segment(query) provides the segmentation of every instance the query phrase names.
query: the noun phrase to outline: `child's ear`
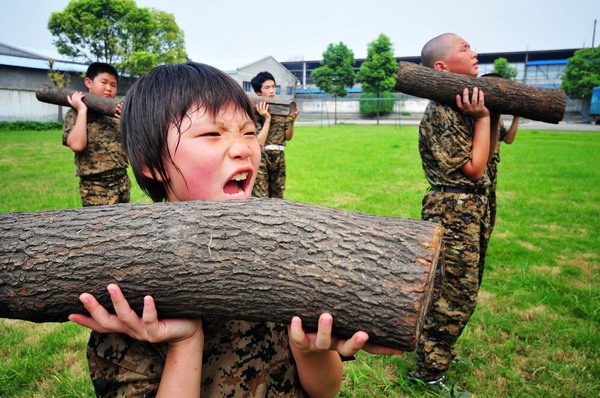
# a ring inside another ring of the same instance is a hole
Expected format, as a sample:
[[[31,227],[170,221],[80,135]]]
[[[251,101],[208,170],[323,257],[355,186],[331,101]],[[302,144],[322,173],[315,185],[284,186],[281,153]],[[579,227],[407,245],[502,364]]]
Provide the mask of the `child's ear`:
[[[446,64],[442,61],[436,61],[434,64],[434,69],[440,71],[447,71],[447,69]]]
[[[149,179],[153,179],[160,182],[165,182],[165,180],[155,169],[153,174],[147,166],[142,166],[141,170],[143,175]]]
[[[86,77],[84,80],[84,82],[85,86],[89,89],[91,88],[93,81],[92,83],[92,79]]]

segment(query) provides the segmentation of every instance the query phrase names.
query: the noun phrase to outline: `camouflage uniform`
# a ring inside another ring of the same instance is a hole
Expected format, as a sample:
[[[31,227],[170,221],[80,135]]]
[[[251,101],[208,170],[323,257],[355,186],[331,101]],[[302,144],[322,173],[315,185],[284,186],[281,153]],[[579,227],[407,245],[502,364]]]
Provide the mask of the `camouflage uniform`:
[[[208,320],[203,321],[204,341],[201,388],[201,395],[209,397],[307,397],[301,387],[288,339],[287,325],[238,321]],[[167,348],[167,343],[154,344],[138,341],[122,334],[104,334],[92,332],[88,347],[88,359],[92,380],[98,397],[154,397],[157,392],[165,361]]]
[[[259,168],[252,193],[253,197],[262,197],[283,198],[285,186],[286,171],[284,150],[283,148],[286,144],[285,133],[289,126],[289,122],[285,116],[272,115],[272,117],[269,131],[265,146],[261,148],[261,160]],[[265,119],[261,116],[257,114],[257,131],[261,131]],[[273,147],[278,145],[279,149]]]
[[[128,163],[126,153],[122,142],[118,119],[106,116],[87,113],[87,146],[83,151],[75,153],[76,175],[80,177],[80,194],[83,206],[103,205],[129,202],[130,194],[130,181],[127,175],[127,170]],[[67,139],[73,128],[77,117],[77,112],[70,108],[66,115],[63,131],[63,145],[66,145]]]
[[[475,309],[484,257],[480,255],[487,245],[486,241],[488,198],[485,191],[491,185],[487,172],[478,182],[472,182],[459,170],[471,157],[474,120],[454,107],[431,101],[426,110],[420,125],[419,148],[426,179],[434,187],[451,187],[470,192],[441,192],[433,189],[426,193],[423,200],[422,219],[440,223],[445,229],[443,238],[444,250],[444,276],[427,315],[417,351],[417,369],[413,375],[427,381],[436,380],[444,374],[454,356],[454,345]]]
[[[495,149],[494,154],[490,160],[488,167],[489,176],[491,181],[491,184],[489,196],[490,218],[490,222],[489,235],[491,235],[493,229],[495,224],[496,214],[496,190],[498,170],[497,165],[500,161],[500,145],[506,136],[507,132],[503,122],[500,121],[498,137],[498,141]]]

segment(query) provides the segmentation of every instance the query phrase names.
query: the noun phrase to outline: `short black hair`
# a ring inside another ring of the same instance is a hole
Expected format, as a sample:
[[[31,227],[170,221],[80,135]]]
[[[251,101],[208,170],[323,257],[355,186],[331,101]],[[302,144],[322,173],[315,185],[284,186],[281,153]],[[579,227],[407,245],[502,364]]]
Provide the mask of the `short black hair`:
[[[111,65],[107,63],[98,62],[94,62],[89,65],[86,74],[86,78],[93,80],[98,74],[103,73],[108,73],[114,76],[118,83],[118,73],[116,69]]]
[[[263,83],[268,80],[273,80],[275,83],[275,79],[272,74],[266,71],[264,71],[259,73],[251,80],[251,84],[255,92],[256,93],[260,93],[262,88]]]
[[[192,107],[203,109],[209,116],[216,117],[223,107],[231,105],[241,112],[245,113],[255,122],[253,106],[239,84],[225,73],[211,66],[193,62],[187,62],[160,66],[153,69],[147,74],[134,83],[127,93],[123,103],[121,115],[121,128],[124,142],[132,169],[140,188],[149,195],[154,202],[166,201],[168,197],[169,180],[167,179],[164,161],[169,161],[177,168],[170,155],[167,138],[169,129],[174,125],[181,136],[182,122]],[[143,170],[148,170],[154,178],[145,177]],[[164,182],[158,181],[155,177],[161,177]]]

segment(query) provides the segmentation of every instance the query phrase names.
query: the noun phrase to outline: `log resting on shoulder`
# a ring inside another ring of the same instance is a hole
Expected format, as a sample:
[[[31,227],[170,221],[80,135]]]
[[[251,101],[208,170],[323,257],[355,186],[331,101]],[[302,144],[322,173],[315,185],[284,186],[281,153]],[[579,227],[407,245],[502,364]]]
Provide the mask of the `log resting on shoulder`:
[[[76,90],[46,85],[40,85],[36,91],[36,97],[39,101],[59,105],[70,107],[67,97],[76,92]],[[83,100],[90,112],[111,117],[115,115],[117,105],[119,100],[104,97],[86,93]],[[292,100],[287,100],[261,97],[254,95],[247,95],[254,106],[263,100],[269,103],[269,112],[273,115],[287,116],[296,109],[296,103]]]
[[[0,317],[39,322],[64,322],[70,313],[86,313],[77,296],[84,292],[92,293],[104,305],[112,311],[106,285],[118,283],[135,311],[141,314],[144,295],[154,295],[160,318],[218,317],[253,321],[270,321],[288,324],[294,315],[301,316],[306,327],[315,330],[319,313],[330,312],[334,318],[334,334],[347,338],[360,329],[366,331],[372,343],[412,351],[417,343],[425,314],[430,302],[440,249],[442,229],[438,224],[417,220],[371,215],[284,200],[264,198],[244,200],[112,205],[31,213],[0,213]]]
[[[485,105],[493,112],[518,116],[533,120],[557,124],[563,119],[566,108],[566,93],[560,89],[534,87],[498,77],[476,77],[439,71],[410,62],[400,61],[395,90],[411,95],[425,98],[452,105],[456,105],[456,94],[462,94],[464,88],[469,88],[470,92],[475,87],[482,89],[485,95]]]

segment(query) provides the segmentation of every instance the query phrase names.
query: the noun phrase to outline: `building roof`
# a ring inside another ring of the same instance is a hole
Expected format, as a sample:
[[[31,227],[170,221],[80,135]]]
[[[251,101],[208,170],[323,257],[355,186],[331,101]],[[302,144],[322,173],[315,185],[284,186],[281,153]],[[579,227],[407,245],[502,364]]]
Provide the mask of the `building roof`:
[[[56,70],[70,72],[85,72],[88,66],[87,64],[71,61],[59,60],[32,52],[31,51],[19,48],[0,42],[0,65],[47,70],[49,69],[49,60],[55,60],[53,67]]]

